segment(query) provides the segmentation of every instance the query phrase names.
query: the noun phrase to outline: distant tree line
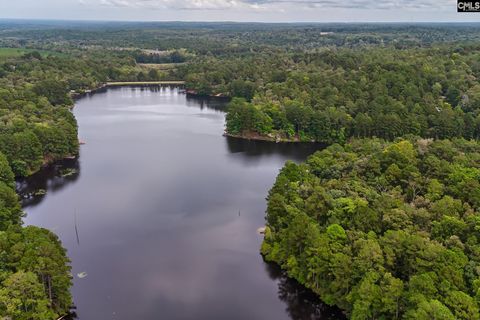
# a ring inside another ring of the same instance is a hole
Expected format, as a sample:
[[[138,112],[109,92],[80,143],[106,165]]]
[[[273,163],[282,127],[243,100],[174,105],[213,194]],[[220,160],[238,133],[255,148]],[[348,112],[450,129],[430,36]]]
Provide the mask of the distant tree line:
[[[161,64],[170,63],[181,63],[185,62],[188,58],[188,54],[184,51],[176,50],[164,52],[159,53],[155,53],[142,51],[136,51],[133,55],[137,63]]]
[[[266,55],[222,60],[211,59],[193,66],[186,72],[187,86],[202,94],[221,94],[233,97],[241,97],[246,100],[234,100],[229,107],[227,118],[227,132],[234,135],[260,135],[282,140],[315,141],[327,143],[344,142],[350,137],[379,137],[390,140],[408,134],[441,139],[459,137],[470,139],[480,137],[480,86],[477,80],[480,74],[480,56],[477,45],[461,46],[437,46],[426,49],[404,49],[384,48],[321,50],[315,53]]]

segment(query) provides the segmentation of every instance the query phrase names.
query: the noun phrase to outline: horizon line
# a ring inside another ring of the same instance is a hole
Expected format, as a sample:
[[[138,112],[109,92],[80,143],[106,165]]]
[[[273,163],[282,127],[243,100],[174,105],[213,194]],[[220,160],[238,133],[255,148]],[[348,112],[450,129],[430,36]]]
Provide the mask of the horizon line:
[[[46,18],[18,18],[0,17],[0,21],[28,21],[51,22],[71,22],[94,23],[94,22],[101,23],[208,23],[213,23],[211,24],[220,23],[243,24],[253,23],[254,24],[480,24],[480,21],[367,21],[369,20],[361,21],[330,21],[326,22],[318,21],[277,21],[273,22],[265,21],[251,21],[247,20],[243,21],[225,20],[135,20],[95,19],[68,19]]]

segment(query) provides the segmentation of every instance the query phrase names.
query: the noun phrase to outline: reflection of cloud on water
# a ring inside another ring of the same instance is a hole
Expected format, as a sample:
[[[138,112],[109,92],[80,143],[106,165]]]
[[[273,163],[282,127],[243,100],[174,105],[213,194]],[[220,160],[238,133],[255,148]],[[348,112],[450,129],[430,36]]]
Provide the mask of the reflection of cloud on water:
[[[181,318],[185,316],[191,319],[196,310],[201,310],[203,316],[214,316],[215,309],[222,306],[235,310],[231,314],[237,314],[236,319],[253,319],[268,318],[269,312],[266,308],[256,308],[256,310],[243,310],[240,305],[254,304],[256,297],[245,295],[245,291],[234,292],[236,287],[232,282],[238,282],[238,287],[247,286],[254,290],[265,290],[265,286],[275,285],[265,279],[261,265],[257,262],[260,258],[257,252],[259,241],[253,224],[248,218],[240,216],[235,212],[225,211],[225,218],[210,226],[204,221],[205,213],[197,216],[184,216],[180,219],[175,221],[176,225],[171,227],[172,231],[164,230],[166,234],[172,233],[168,236],[174,244],[174,248],[169,248],[172,243],[157,242],[156,247],[149,255],[148,260],[154,264],[139,272],[136,281],[140,281],[142,290],[141,295],[147,309],[158,310],[159,304],[166,306],[164,318]],[[258,270],[247,274],[243,271],[245,264],[258,265]],[[127,273],[133,266],[121,266],[120,272]],[[175,311],[174,305],[179,306],[188,305],[188,310],[181,308]],[[222,286],[222,283],[229,283],[229,286]],[[242,302],[237,304],[237,298]]]
[[[95,126],[100,125],[106,125],[116,123],[122,123],[136,121],[140,122],[145,121],[153,121],[166,120],[171,116],[167,114],[155,113],[145,113],[143,114],[119,114],[103,115],[94,117],[90,117],[82,120],[82,125],[91,125]]]
[[[204,113],[197,113],[192,115],[201,118],[213,120],[218,120],[219,117],[218,114]]]

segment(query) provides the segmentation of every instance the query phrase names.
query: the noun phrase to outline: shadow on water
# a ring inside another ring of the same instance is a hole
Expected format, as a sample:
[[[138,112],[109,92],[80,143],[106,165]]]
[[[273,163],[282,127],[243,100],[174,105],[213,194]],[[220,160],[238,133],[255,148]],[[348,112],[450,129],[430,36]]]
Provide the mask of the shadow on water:
[[[80,175],[80,165],[78,159],[65,159],[46,166],[38,172],[31,176],[24,178],[17,179],[16,184],[16,190],[20,197],[22,206],[24,208],[37,206],[42,201],[46,194],[55,192],[76,181]]]
[[[226,111],[226,107],[230,99],[225,97],[215,97],[201,96],[187,95],[183,92],[178,94],[185,94],[186,96],[186,106],[191,107],[200,108],[200,110],[206,109],[210,109],[224,112]],[[165,92],[169,90],[171,91],[179,88],[178,85],[147,84],[147,85],[124,86],[112,87],[104,87],[97,89],[93,92],[80,95],[75,99],[78,100],[85,97],[91,97],[94,95],[104,93],[108,91],[120,91],[126,88],[136,89],[142,92],[148,91],[154,93]]]
[[[324,320],[340,320],[347,319],[344,313],[336,307],[331,307],[323,303],[322,302],[315,293],[301,285],[297,281],[286,276],[286,275],[277,264],[265,262],[265,266],[267,273],[272,280],[278,280],[278,295],[279,299],[285,302],[287,306],[286,310],[292,320],[309,320],[313,319]]]
[[[231,154],[242,153],[242,159],[248,161],[258,161],[263,156],[267,156],[275,154],[288,157],[290,159],[297,162],[304,161],[308,156],[326,147],[322,144],[318,143],[276,143],[267,141],[249,140],[226,136],[226,142],[228,150]]]
[[[179,88],[179,85],[154,84],[138,84],[136,85],[114,86],[104,86],[85,93],[78,94],[73,97],[75,101],[88,97],[92,97],[94,95],[105,93],[108,91],[120,91],[126,88],[137,89],[141,91],[141,92],[145,91],[149,91],[155,93],[169,90],[173,90]]]
[[[186,102],[187,106],[191,107],[200,108],[202,111],[204,108],[209,109],[225,112],[229,99],[225,98],[206,97],[194,96],[187,95],[186,98]]]

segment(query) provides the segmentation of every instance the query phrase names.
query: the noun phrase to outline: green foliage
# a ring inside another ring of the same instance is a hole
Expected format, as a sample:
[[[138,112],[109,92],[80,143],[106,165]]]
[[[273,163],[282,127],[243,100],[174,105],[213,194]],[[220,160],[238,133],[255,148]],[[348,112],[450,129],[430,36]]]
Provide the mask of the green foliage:
[[[23,215],[17,195],[14,189],[14,175],[4,155],[0,154],[0,283],[0,318],[31,320],[29,319],[53,319],[68,312],[72,303],[72,299],[69,291],[71,284],[69,261],[57,237],[47,230],[31,226],[23,228],[21,226],[21,219]],[[27,143],[19,156],[29,152]],[[31,132],[26,136],[35,136]]]
[[[228,104],[227,125],[227,131],[232,134],[237,135],[247,135],[250,133],[255,133],[266,134],[271,130],[272,120],[269,116],[261,112],[253,105],[240,98],[235,98]]]
[[[230,87],[230,95],[233,97],[242,97],[250,101],[253,97],[256,89],[256,87],[254,83],[249,81],[244,81],[239,79],[231,82]]]
[[[444,320],[454,320],[456,319],[450,310],[438,300],[432,300],[428,301],[422,301],[414,312],[409,312],[406,318],[408,319],[429,320],[433,319]]]
[[[72,101],[68,95],[68,86],[60,81],[52,79],[46,79],[40,81],[36,83],[33,90],[37,95],[46,97],[52,105],[68,105],[72,103]]]
[[[9,186],[13,188],[14,186],[14,182],[13,184],[14,178],[14,174],[10,167],[10,166],[6,157],[0,151],[0,182],[2,182],[9,185]]]
[[[185,71],[189,77],[208,83],[211,92],[251,99],[258,112],[266,114],[272,119],[272,127],[266,132],[255,132],[262,136],[272,135],[283,139],[320,142],[329,144],[343,143],[350,137],[378,137],[390,140],[410,134],[427,138],[447,139],[459,137],[480,139],[480,87],[476,80],[480,75],[480,69],[471,63],[480,59],[477,45],[467,45],[460,53],[452,44],[432,48],[405,48],[401,50],[391,47],[380,48],[376,47],[364,48],[321,49],[311,52],[296,52],[291,54],[284,52],[261,53],[251,56],[202,60]],[[280,81],[271,81],[278,78],[278,71],[283,71]],[[246,84],[251,84],[251,89],[246,89]]]
[[[23,320],[37,319],[40,320],[49,320],[54,318],[55,314],[49,308],[49,302],[46,296],[43,286],[38,281],[37,277],[34,273],[30,272],[19,271],[11,274],[2,282],[2,287],[0,290],[0,315],[14,319]]]
[[[267,219],[268,232],[262,245],[262,253],[267,260],[277,262],[292,276],[318,294],[324,302],[344,308],[352,319],[479,319],[480,239],[480,206],[475,192],[461,192],[471,183],[478,180],[480,146],[478,142],[457,139],[450,141],[413,139],[390,142],[374,139],[354,140],[344,146],[333,145],[312,155],[304,164],[287,163],[280,173],[268,196]]]
[[[57,237],[47,230],[31,226],[23,228],[21,226],[21,218],[23,214],[17,196],[13,187],[13,175],[10,170],[9,175],[11,179],[7,184],[0,180],[0,283],[0,317],[6,317],[14,319],[52,319],[68,312],[72,302],[71,296],[69,291],[71,284],[69,261]]]
[[[63,315],[69,311],[72,301],[69,290],[71,285],[69,261],[57,237],[47,230],[31,226],[22,228],[21,223],[22,212],[13,185],[13,176],[10,171],[11,180],[7,184],[0,180],[0,283],[0,317],[8,317],[14,319],[51,319]]]
[[[11,225],[16,225],[20,224],[20,219],[22,215],[22,212],[19,205],[17,196],[14,190],[11,186],[11,181],[8,185],[3,182],[0,182],[0,230],[5,230]]]

